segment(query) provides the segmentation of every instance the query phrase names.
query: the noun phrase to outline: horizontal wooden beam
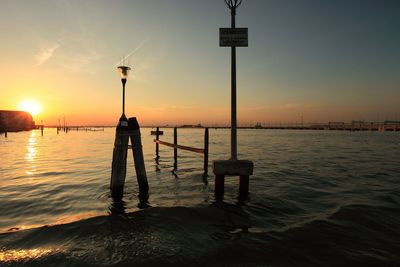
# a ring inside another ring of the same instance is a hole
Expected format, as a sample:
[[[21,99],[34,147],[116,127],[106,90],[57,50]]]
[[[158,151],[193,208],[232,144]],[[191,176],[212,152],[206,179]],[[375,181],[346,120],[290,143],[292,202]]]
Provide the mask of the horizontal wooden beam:
[[[197,153],[204,154],[204,149],[196,148],[185,146],[179,145],[175,145],[171,143],[166,142],[159,140],[154,139],[154,142],[158,144],[165,145],[171,147],[176,148],[193,152]]]

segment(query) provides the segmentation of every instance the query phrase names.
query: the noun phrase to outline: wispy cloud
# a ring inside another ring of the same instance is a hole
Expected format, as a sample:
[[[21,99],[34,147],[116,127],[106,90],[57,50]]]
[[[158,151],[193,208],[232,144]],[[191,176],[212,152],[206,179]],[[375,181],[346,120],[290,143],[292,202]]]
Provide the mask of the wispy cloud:
[[[36,62],[36,66],[39,66],[43,64],[51,58],[55,52],[61,45],[60,43],[56,43],[48,47],[41,49],[41,51],[37,54],[35,56]]]
[[[68,53],[62,56],[59,65],[66,70],[72,72],[78,72],[91,74],[95,74],[97,70],[97,66],[94,63],[102,58],[102,55],[94,50],[82,48],[78,50],[78,49]]]

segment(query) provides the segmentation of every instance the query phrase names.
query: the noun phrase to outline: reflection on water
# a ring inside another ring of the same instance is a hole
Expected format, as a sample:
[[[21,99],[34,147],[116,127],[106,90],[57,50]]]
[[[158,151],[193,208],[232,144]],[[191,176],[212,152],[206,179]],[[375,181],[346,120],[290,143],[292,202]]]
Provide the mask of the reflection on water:
[[[36,149],[37,141],[37,135],[36,131],[31,131],[30,136],[28,140],[27,147],[26,145],[27,150],[26,154],[25,159],[30,162],[33,162],[36,156],[37,152],[37,147]]]
[[[37,132],[35,131],[31,131],[27,144],[26,149],[25,159],[26,161],[31,163],[29,167],[27,168],[29,168],[25,173],[29,178],[28,182],[30,183],[34,180],[33,175],[34,175],[36,170],[36,166],[32,165],[31,164],[34,163],[37,156]]]
[[[119,198],[112,198],[109,208],[109,212],[107,212],[111,215],[120,215],[125,214],[125,209],[126,211],[127,204],[123,199]],[[142,195],[139,194],[137,208],[141,210],[144,209],[151,207],[149,203],[149,196],[148,194]]]
[[[6,263],[9,262],[16,262],[27,261],[41,258],[48,255],[56,252],[60,252],[59,249],[47,248],[37,248],[33,249],[30,249],[0,250],[0,262]]]
[[[109,214],[112,215],[121,215],[125,213],[126,205],[125,201],[119,198],[113,198],[113,200],[110,205],[109,210]]]

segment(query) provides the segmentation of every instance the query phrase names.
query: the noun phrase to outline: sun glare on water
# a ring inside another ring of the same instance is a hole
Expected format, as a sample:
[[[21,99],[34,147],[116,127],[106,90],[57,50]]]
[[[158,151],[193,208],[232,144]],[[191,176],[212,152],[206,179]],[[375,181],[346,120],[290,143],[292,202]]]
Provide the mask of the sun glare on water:
[[[24,100],[18,105],[18,109],[20,110],[29,112],[33,116],[38,114],[42,111],[42,107],[41,106],[37,101],[29,100]]]

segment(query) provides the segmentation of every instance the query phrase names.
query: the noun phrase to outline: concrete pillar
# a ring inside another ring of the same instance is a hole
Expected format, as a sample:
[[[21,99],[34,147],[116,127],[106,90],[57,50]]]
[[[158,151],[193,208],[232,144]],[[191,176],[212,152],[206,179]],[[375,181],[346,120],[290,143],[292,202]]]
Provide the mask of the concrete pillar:
[[[225,175],[224,175],[218,174],[220,175],[215,175],[215,195],[218,199],[218,197],[222,197],[224,194],[224,187]]]
[[[240,175],[239,178],[239,195],[244,197],[248,195],[249,191],[249,175]]]
[[[240,197],[247,197],[249,190],[249,176],[253,174],[253,162],[248,160],[217,160],[213,162],[213,171],[215,175],[215,196],[217,197],[224,193],[224,176],[239,176],[239,193]]]

